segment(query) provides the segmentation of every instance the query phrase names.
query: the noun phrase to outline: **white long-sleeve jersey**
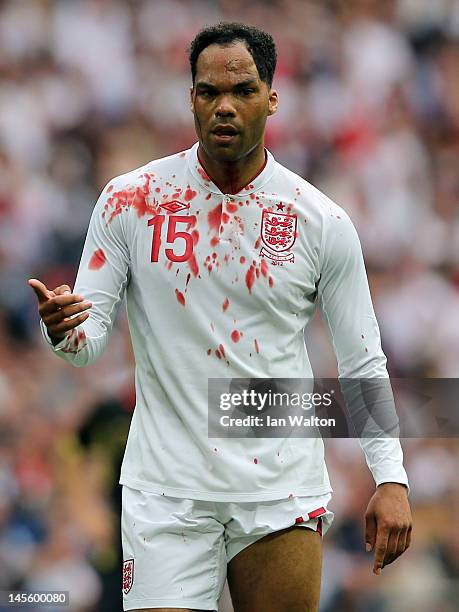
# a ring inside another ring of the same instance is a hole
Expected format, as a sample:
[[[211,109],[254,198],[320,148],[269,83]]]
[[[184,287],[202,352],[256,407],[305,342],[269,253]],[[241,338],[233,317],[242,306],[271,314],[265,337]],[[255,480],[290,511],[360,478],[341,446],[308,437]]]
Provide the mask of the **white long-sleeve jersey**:
[[[325,461],[323,438],[248,438],[210,439],[207,434],[208,378],[313,378],[303,331],[318,305],[331,333],[340,377],[359,378],[387,377],[386,360],[382,350],[358,236],[346,212],[306,181],[278,163],[267,150],[263,170],[236,195],[222,193],[199,163],[196,143],[191,149],[153,162],[110,181],[99,198],[92,214],[74,290],[93,303],[89,318],[52,349],[67,362],[79,367],[93,363],[106,347],[119,304],[126,293],[127,312],[135,357],[136,402],[119,481],[133,488],[178,497],[220,501],[274,500],[294,495],[315,495],[332,491]],[[408,485],[399,438],[360,439],[369,467],[377,485],[391,481]],[[44,338],[51,344],[43,324]]]

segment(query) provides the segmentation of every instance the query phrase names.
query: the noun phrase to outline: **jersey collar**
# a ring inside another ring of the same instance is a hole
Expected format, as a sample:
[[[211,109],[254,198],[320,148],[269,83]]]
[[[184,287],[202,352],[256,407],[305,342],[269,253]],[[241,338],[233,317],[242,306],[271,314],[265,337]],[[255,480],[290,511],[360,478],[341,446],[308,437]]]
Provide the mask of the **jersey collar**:
[[[205,171],[200,162],[197,154],[199,143],[195,143],[188,152],[188,165],[191,173],[203,189],[219,195],[224,195],[217,186],[212,181]],[[270,180],[275,170],[276,162],[271,153],[265,148],[267,157],[265,165],[262,170],[250,183],[244,187],[236,194],[226,194],[235,197],[242,197],[258,191]]]

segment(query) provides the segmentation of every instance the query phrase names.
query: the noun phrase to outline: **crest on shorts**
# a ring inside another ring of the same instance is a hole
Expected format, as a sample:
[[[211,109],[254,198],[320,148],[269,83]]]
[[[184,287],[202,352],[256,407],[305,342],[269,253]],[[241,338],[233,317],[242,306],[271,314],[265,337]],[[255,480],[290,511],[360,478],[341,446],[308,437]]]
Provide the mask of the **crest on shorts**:
[[[133,583],[134,573],[134,559],[128,559],[123,562],[122,588],[124,595],[127,595],[130,591],[132,587]]]
[[[259,254],[270,258],[274,264],[281,265],[285,262],[294,262],[294,254],[290,251],[296,239],[297,215],[273,212],[263,210],[261,228],[261,236],[264,246]]]

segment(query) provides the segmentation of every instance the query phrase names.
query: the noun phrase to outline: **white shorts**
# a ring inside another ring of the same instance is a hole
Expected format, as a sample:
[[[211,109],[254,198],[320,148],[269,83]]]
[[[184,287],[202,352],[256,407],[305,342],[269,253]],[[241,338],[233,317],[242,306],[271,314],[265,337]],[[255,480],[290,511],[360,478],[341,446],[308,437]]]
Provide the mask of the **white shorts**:
[[[133,489],[124,485],[122,491],[122,515],[121,524],[123,555],[123,610],[165,607],[216,610],[225,581],[227,563],[242,550],[266,535],[296,525],[318,531],[324,536],[332,524],[334,513],[327,508],[331,495],[296,497],[281,500],[258,502],[214,502],[170,497]]]

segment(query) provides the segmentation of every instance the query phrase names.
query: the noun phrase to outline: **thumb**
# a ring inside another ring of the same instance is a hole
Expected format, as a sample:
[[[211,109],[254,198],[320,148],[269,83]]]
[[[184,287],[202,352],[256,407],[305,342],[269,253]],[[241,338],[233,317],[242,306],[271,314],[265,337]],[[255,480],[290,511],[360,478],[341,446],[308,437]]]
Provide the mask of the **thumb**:
[[[366,526],[365,533],[366,551],[369,552],[373,549],[375,544],[377,531],[377,523],[374,514],[368,514],[365,518]]]
[[[33,289],[38,299],[39,303],[45,302],[53,296],[53,292],[49,291],[44,283],[43,283],[37,279],[29,279],[28,282],[29,286]]]

